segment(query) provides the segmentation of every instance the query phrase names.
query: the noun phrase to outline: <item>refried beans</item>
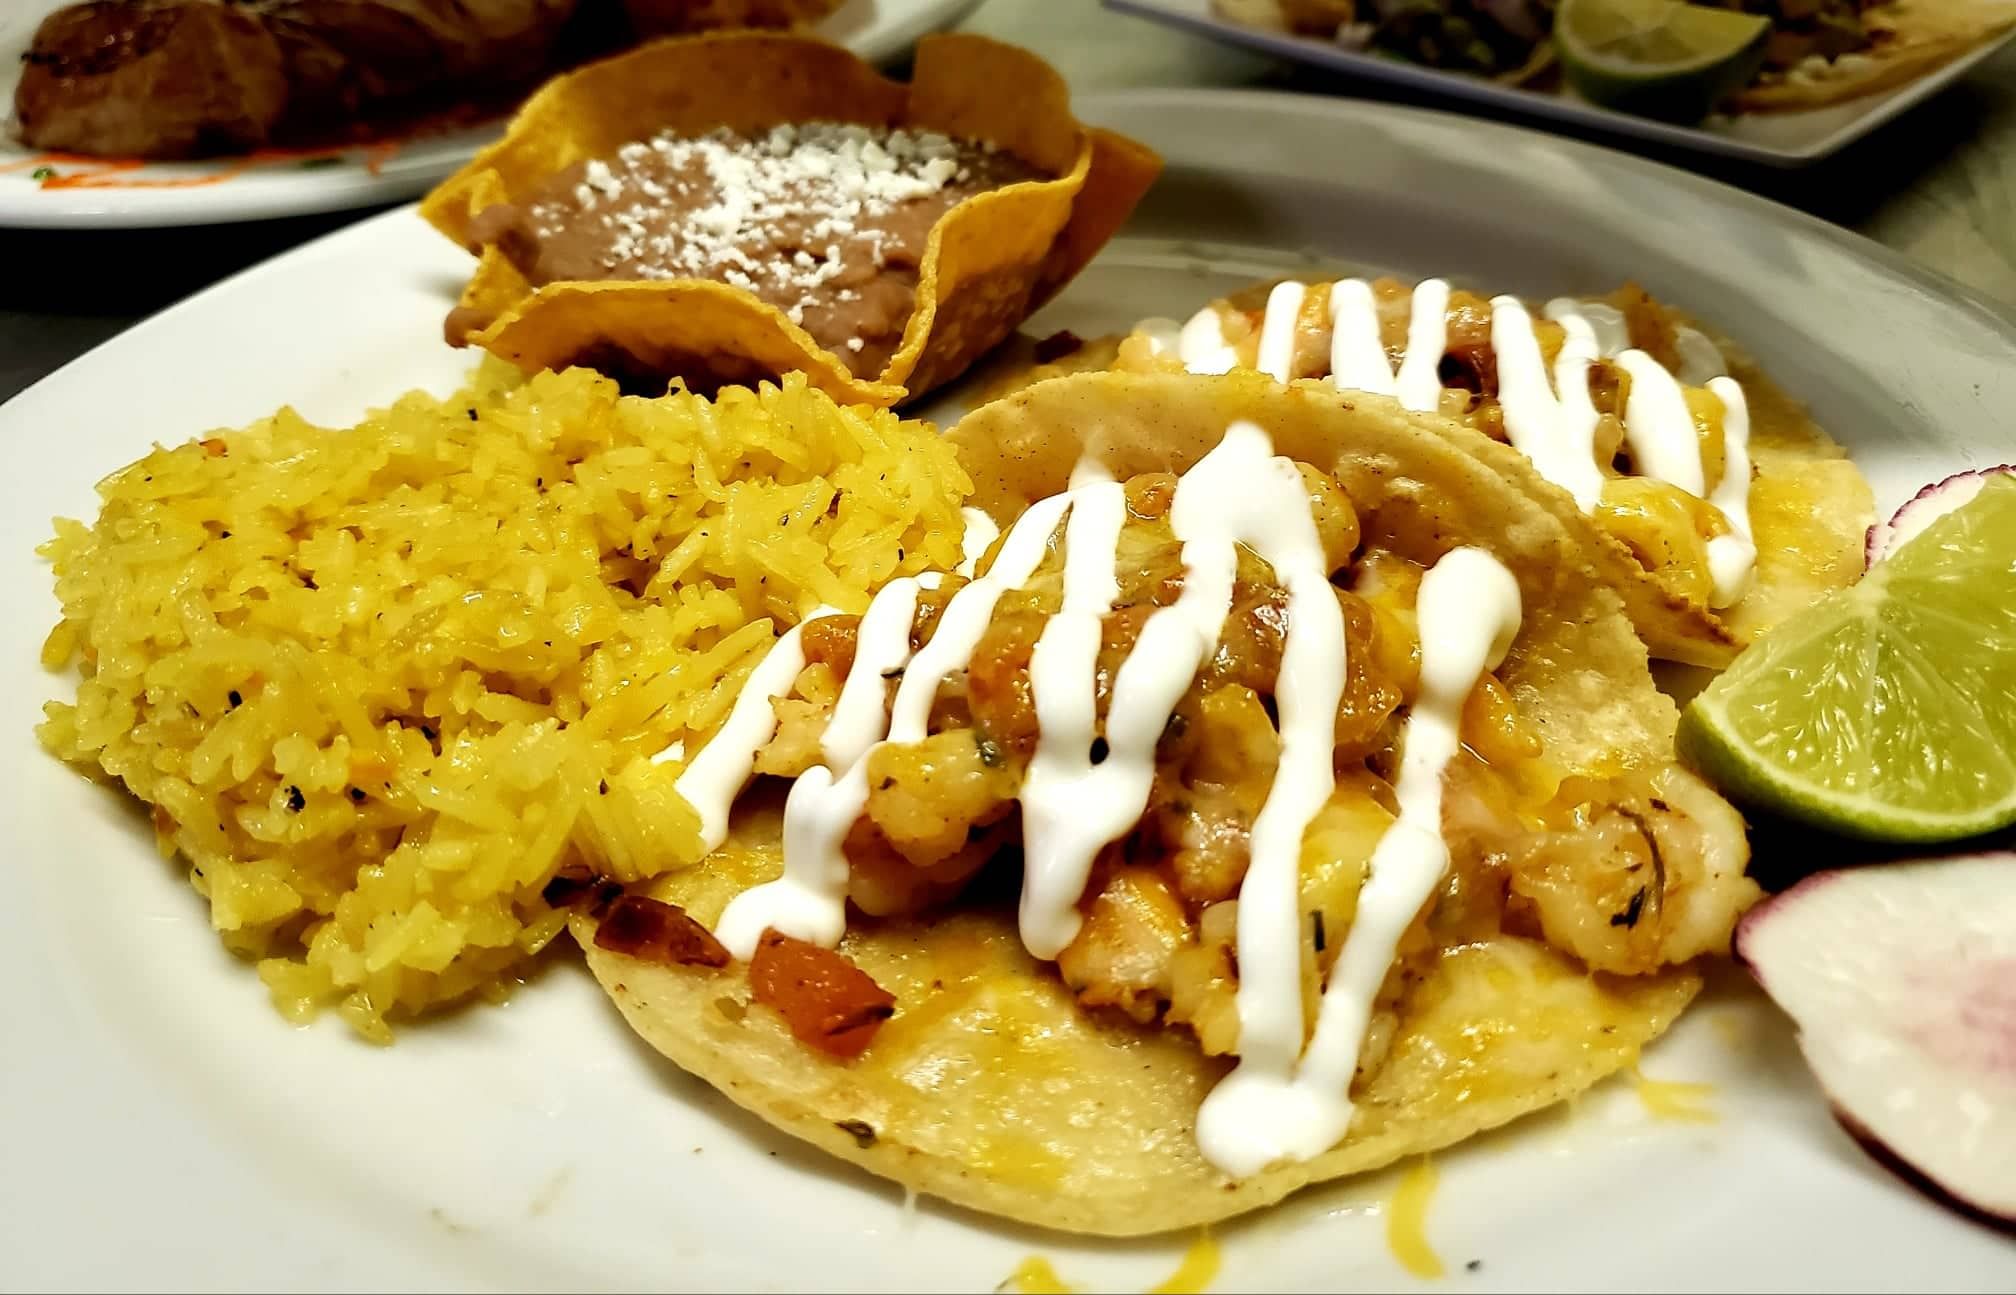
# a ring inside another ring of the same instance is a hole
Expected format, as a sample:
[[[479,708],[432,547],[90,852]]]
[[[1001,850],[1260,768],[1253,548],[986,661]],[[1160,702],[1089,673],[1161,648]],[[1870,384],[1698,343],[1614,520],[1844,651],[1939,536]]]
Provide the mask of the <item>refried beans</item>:
[[[931,228],[955,204],[982,191],[1048,176],[1004,150],[927,131],[819,122],[779,126],[754,137],[722,129],[697,138],[669,132],[623,146],[613,158],[587,160],[552,176],[522,203],[491,205],[470,226],[473,245],[496,244],[534,286],[557,281],[711,278],[745,290],[780,309],[858,376],[878,376],[898,347],[914,305],[919,266]]]

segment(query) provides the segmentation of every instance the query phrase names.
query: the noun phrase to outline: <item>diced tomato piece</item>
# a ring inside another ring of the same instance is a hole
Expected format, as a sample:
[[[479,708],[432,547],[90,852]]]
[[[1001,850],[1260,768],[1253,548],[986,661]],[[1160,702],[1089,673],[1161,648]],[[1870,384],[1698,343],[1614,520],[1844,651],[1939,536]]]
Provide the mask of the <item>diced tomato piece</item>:
[[[779,1012],[798,1041],[836,1057],[852,1060],[868,1048],[881,1024],[895,1013],[895,998],[843,955],[772,930],[765,931],[749,969],[754,998]]]
[[[597,927],[595,941],[598,948],[649,961],[671,964],[723,967],[731,960],[727,949],[702,925],[676,906],[643,896],[625,895],[611,906]]]

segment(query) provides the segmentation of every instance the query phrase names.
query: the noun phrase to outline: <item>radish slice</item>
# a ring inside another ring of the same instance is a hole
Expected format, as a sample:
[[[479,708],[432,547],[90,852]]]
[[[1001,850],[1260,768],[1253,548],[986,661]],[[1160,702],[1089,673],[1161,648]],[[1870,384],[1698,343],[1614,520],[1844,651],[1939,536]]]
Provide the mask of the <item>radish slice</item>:
[[[1884,1164],[1945,1203],[1999,1228],[2016,1231],[2016,851],[1817,873],[1756,908],[1738,925],[1735,952],[1798,1027],[1800,1047],[1845,1128]]]
[[[1888,522],[1880,522],[1869,528],[1865,543],[1866,564],[1872,566],[1884,556],[1920,533],[1940,518],[1971,501],[1993,475],[2016,474],[2016,465],[2002,465],[1955,474],[1924,488],[1898,509]]]

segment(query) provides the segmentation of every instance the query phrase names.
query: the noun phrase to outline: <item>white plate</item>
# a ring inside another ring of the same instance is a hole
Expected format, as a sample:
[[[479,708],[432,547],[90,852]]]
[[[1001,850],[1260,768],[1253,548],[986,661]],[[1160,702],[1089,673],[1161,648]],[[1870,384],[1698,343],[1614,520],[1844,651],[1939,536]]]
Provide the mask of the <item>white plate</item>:
[[[418,195],[454,170],[499,133],[493,124],[419,136],[395,145],[351,148],[252,163],[232,158],[156,163],[115,171],[98,162],[44,162],[9,132],[0,132],[0,227],[141,227],[229,222],[385,204]],[[870,62],[883,63],[901,58],[921,35],[956,23],[978,0],[848,0],[810,30],[843,44]],[[21,61],[41,18],[68,0],[5,0],[0,18],[0,120],[10,120]],[[45,165],[61,176],[100,174],[106,187],[46,188],[34,175]]]
[[[1979,47],[1900,87],[1809,111],[1713,117],[1698,127],[1676,125],[1602,108],[1569,93],[1524,89],[1457,72],[1444,71],[1348,49],[1333,42],[1247,26],[1219,17],[1211,0],[1103,0],[1108,7],[1290,60],[1532,117],[1549,118],[1621,136],[1652,141],[1698,152],[1787,167],[1806,165],[1825,158],[1944,88],[2016,37],[2016,29],[1984,41]]]
[[[344,421],[416,384],[446,392],[469,361],[440,345],[438,324],[469,264],[407,209],[380,215],[226,282],[113,340],[0,408],[10,470],[0,477],[0,819],[9,829],[0,965],[5,981],[5,1174],[0,1176],[0,1286],[71,1287],[990,1290],[1031,1252],[1094,1289],[1142,1289],[1169,1274],[1184,1242],[1080,1243],[922,1203],[771,1133],[634,1041],[578,965],[564,958],[511,1002],[409,1027],[390,1051],[357,1044],[337,1019],[301,1031],[282,1025],[250,970],[222,953],[180,871],[154,856],[142,813],[44,757],[29,734],[42,702],[65,687],[35,662],[55,609],[46,568],[32,554],[52,515],[91,516],[94,480],[147,450],[294,403],[312,418]],[[1105,97],[1082,109],[1163,149],[1171,168],[1129,232],[1028,331],[1068,326],[1087,334],[1187,308],[1221,288],[1313,259],[1456,277],[1532,295],[1606,289],[1626,275],[1729,327],[1853,449],[1888,503],[1949,468],[2006,458],[2003,412],[2016,405],[2016,327],[1874,246],[1737,192],[1583,145],[1438,114],[1294,97],[1183,92]],[[1644,1063],[1654,1077],[1715,1083],[1716,1125],[1660,1124],[1617,1082],[1567,1108],[1444,1154],[1427,1232],[1462,1289],[1758,1287],[2016,1289],[2016,1248],[1937,1209],[1869,1163],[1829,1121],[1775,1011],[1734,983],[1711,995]],[[1390,1172],[1316,1191],[1220,1232],[1226,1265],[1218,1287],[1387,1287],[1408,1282],[1383,1242]]]

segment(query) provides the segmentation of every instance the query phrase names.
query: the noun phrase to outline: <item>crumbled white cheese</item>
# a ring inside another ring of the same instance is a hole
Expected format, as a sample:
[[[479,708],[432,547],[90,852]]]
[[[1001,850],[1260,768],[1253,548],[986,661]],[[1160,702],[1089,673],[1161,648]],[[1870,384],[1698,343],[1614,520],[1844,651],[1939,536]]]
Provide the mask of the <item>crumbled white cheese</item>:
[[[602,196],[611,198],[621,195],[624,183],[615,176],[608,164],[598,159],[588,161],[584,170],[584,181],[589,187]]]

